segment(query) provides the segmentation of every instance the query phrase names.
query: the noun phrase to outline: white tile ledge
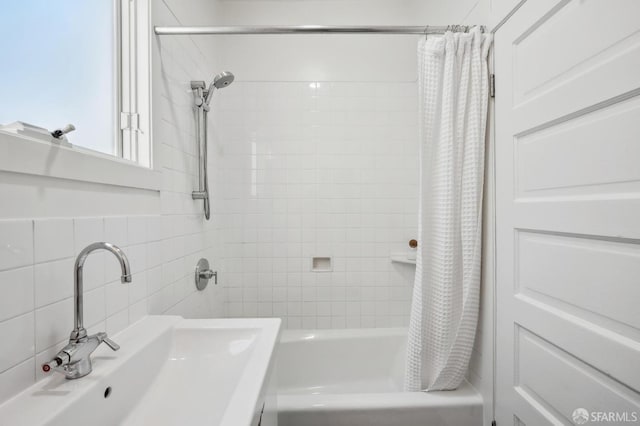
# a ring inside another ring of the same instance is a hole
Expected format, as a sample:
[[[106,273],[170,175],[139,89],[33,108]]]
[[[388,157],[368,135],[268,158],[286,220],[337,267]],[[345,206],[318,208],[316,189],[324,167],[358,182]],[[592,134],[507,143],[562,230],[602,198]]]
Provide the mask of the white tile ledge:
[[[390,259],[392,263],[398,263],[405,264],[416,265],[416,260],[415,258],[411,259],[409,257],[406,253],[395,253],[390,255]]]
[[[150,169],[127,160],[77,147],[70,148],[41,141],[22,135],[17,135],[6,132],[0,130],[0,170],[4,171],[79,181],[158,191],[161,187],[161,173],[156,170]]]

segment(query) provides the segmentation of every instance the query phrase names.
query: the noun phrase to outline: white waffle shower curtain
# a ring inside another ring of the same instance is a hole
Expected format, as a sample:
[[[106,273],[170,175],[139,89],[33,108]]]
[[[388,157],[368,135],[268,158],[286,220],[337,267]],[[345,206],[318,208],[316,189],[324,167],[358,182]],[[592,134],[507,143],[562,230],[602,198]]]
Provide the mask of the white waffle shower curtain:
[[[492,36],[480,33],[479,28],[474,28],[468,33],[447,33],[441,37],[429,37],[418,44],[419,92],[421,130],[419,242],[408,339],[405,390],[410,391],[454,390],[459,386],[466,375],[475,337],[479,307],[482,207],[485,137],[488,102],[488,75],[487,56]]]

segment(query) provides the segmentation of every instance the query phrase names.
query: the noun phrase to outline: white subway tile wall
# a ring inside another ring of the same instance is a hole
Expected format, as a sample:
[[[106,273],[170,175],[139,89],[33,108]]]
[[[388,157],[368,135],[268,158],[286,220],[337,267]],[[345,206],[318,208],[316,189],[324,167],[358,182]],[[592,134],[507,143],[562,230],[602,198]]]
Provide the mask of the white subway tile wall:
[[[417,234],[418,180],[417,88],[415,82],[360,83],[356,82],[237,82],[214,95],[212,143],[213,207],[222,245],[220,252],[226,294],[225,315],[233,317],[282,317],[286,328],[392,327],[407,325],[415,267],[390,263],[390,253],[408,251],[408,241]],[[312,257],[331,257],[331,271],[312,272]]]
[[[30,261],[30,265],[0,270],[0,341],[5,343],[0,354],[0,400],[4,400],[42,376],[39,371],[40,364],[65,344],[73,327],[73,270],[75,255],[90,242],[106,240],[117,242],[128,257],[133,274],[133,282],[125,285],[120,282],[121,267],[110,253],[96,252],[87,258],[84,279],[85,288],[84,301],[85,325],[89,332],[106,331],[112,335],[147,314],[174,313],[197,317],[221,315],[222,311],[222,292],[217,300],[209,295],[197,292],[193,279],[193,268],[200,257],[210,257],[210,246],[203,237],[206,233],[199,217],[179,216],[154,216],[80,218],[63,220],[37,219],[31,221],[17,220],[0,220],[0,229],[14,229],[11,233],[0,234],[0,247],[6,251],[19,246],[21,251],[32,253],[49,253],[40,258],[41,262]],[[43,250],[38,247],[38,238],[33,238],[34,233],[44,229],[46,233],[55,234],[58,242],[65,250],[57,252],[49,240],[42,240]],[[163,279],[160,271],[162,263],[179,261],[169,279]],[[162,244],[181,246],[180,253],[169,250],[164,256],[157,248]],[[157,232],[161,218],[169,224],[162,232]],[[50,227],[55,223],[64,227],[55,230]],[[193,240],[188,246],[175,242]],[[124,233],[117,229],[117,225],[124,226]],[[101,237],[110,233],[114,239]],[[48,260],[60,256],[69,256],[56,260]],[[135,229],[126,227],[134,223]]]

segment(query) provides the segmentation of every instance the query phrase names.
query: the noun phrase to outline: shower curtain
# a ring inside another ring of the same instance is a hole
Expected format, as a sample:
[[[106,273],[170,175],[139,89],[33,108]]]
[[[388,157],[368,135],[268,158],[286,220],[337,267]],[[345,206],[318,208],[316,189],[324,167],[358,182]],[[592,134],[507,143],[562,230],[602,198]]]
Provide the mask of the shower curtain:
[[[476,27],[468,33],[446,33],[441,37],[429,37],[420,41],[418,46],[420,131],[420,175],[419,242],[408,338],[405,386],[407,391],[453,390],[458,387],[466,375],[475,337],[479,307],[483,178],[484,172],[484,146],[489,92],[487,57],[491,39]]]

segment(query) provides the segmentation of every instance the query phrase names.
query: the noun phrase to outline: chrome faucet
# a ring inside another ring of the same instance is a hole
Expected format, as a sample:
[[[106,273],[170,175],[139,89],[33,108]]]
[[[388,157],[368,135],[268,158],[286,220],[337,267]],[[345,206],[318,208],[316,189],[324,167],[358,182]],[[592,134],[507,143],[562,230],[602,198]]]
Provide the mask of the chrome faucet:
[[[102,249],[113,253],[119,261],[122,270],[121,283],[130,283],[132,279],[128,259],[122,250],[113,244],[102,242],[96,242],[83,249],[77,257],[74,268],[74,300],[75,304],[74,319],[75,327],[71,333],[68,344],[58,352],[51,361],[42,365],[43,372],[48,372],[54,369],[63,373],[67,379],[77,379],[85,376],[93,370],[90,356],[103,341],[107,345],[116,352],[120,347],[108,337],[106,333],[101,332],[88,336],[83,324],[83,266],[89,254],[96,250]]]

